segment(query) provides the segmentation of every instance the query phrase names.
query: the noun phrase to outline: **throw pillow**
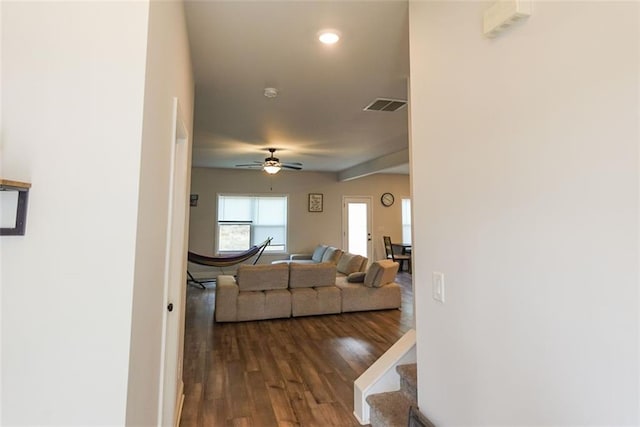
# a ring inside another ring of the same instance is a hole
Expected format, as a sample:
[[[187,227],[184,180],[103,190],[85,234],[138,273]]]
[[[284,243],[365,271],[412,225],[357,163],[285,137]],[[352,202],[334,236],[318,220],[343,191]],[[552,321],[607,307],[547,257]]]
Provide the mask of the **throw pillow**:
[[[379,284],[376,286],[380,287],[390,283],[394,282],[399,268],[399,262],[394,262],[390,260],[381,261],[382,267],[382,271],[377,280],[379,280]]]
[[[382,261],[377,261],[370,266],[366,274],[364,284],[369,287],[380,287],[385,285],[394,281],[398,270],[399,264],[390,260],[380,260]]]
[[[328,247],[324,253],[322,258],[322,262],[331,262],[335,264],[337,264],[337,263],[343,252],[341,250],[334,247]]]
[[[337,265],[337,272],[347,275],[359,271],[363,261],[362,256],[349,253],[344,253],[340,259]]]
[[[382,268],[379,263],[380,262],[374,262],[368,269],[365,275],[364,284],[369,287],[374,287],[374,283],[379,273],[381,273]]]
[[[322,258],[325,252],[328,247],[327,245],[318,245],[314,251],[311,258],[314,262],[318,263],[322,262]]]
[[[356,272],[349,274],[347,277],[347,281],[351,283],[362,283],[364,282],[366,273],[364,272]]]

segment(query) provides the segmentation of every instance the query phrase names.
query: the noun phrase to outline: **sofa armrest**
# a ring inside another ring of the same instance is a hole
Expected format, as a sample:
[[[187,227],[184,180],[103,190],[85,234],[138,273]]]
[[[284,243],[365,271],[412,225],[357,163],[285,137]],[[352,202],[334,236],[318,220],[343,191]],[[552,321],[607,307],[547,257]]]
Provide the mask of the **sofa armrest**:
[[[311,260],[312,258],[312,254],[291,254],[289,258],[289,260]]]
[[[239,288],[234,277],[226,275],[219,275],[217,279],[215,305],[215,317],[217,322],[237,321],[237,301],[239,292]]]

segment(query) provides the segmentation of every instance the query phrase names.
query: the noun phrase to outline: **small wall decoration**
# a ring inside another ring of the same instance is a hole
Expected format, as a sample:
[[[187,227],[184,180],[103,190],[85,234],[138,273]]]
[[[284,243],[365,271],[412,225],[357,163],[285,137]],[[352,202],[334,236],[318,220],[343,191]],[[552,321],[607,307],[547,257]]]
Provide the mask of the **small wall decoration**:
[[[388,207],[392,206],[395,200],[395,199],[392,193],[386,192],[382,194],[381,198],[381,202],[383,206]]]
[[[8,180],[0,178],[0,236],[18,236],[25,235],[28,196],[31,185],[30,183]]]
[[[199,198],[198,194],[191,194],[190,197],[190,206],[193,207],[197,207],[198,202],[198,198]]]
[[[323,194],[321,193],[309,193],[308,207],[308,211],[311,212],[322,212],[323,210]]]

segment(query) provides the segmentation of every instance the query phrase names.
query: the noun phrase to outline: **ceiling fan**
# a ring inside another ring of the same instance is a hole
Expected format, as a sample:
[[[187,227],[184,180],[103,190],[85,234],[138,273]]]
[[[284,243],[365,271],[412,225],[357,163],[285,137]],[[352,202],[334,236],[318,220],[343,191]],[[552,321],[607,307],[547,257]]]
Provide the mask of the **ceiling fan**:
[[[272,175],[278,173],[282,169],[302,170],[302,163],[297,162],[287,163],[283,163],[277,158],[273,156],[276,150],[275,148],[268,148],[269,153],[270,151],[270,156],[266,158],[263,162],[257,161],[247,164],[239,164],[235,167],[251,168],[256,169],[262,169],[267,173]]]

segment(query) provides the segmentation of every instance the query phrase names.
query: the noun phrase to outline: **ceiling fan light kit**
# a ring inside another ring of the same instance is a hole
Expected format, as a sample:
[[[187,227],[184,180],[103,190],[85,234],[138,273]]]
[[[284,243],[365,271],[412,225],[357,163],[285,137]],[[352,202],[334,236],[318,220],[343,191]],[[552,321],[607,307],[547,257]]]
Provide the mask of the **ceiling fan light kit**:
[[[268,148],[270,155],[269,157],[265,158],[263,162],[255,161],[253,163],[236,165],[236,167],[239,167],[256,169],[260,168],[268,174],[273,175],[277,173],[282,169],[301,170],[302,168],[302,163],[297,162],[287,163],[282,163],[279,159],[274,156],[276,149],[274,148]]]
[[[318,33],[318,40],[322,43],[328,45],[334,44],[338,42],[340,39],[340,33],[336,30],[330,29],[326,29],[319,32]]]
[[[264,163],[263,169],[267,174],[271,174],[272,175],[278,173],[281,169],[281,165],[276,161],[268,161]]]

